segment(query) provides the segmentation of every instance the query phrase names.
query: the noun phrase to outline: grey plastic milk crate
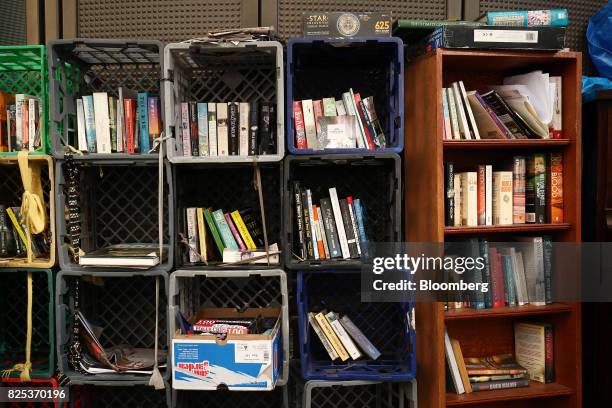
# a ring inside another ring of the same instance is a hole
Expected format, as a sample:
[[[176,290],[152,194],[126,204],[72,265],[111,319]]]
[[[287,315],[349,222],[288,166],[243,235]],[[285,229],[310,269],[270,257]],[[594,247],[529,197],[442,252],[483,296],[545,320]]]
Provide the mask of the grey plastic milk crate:
[[[251,308],[280,307],[282,315],[281,329],[282,337],[282,369],[281,376],[277,383],[277,387],[287,384],[289,373],[289,316],[287,276],[283,270],[277,269],[260,270],[177,270],[170,275],[168,317],[170,338],[169,343],[176,331],[176,315],[179,310],[187,317],[195,313],[199,307],[234,308],[238,309]],[[173,364],[169,358],[169,367]]]
[[[283,48],[281,44],[275,41],[243,42],[236,44],[225,42],[214,44],[194,41],[189,42],[166,44],[164,51],[163,70],[164,76],[163,87],[165,111],[165,134],[171,138],[166,141],[168,158],[173,164],[184,163],[211,162],[273,162],[282,160],[285,152],[285,130]],[[270,102],[276,104],[276,154],[252,156],[209,156],[205,157],[183,156],[182,139],[180,128],[180,103],[194,100],[201,102]]]
[[[417,408],[416,391],[416,382],[405,383],[359,381],[324,381],[315,380],[297,384],[296,396],[297,404],[301,404],[301,408],[351,408],[355,407],[374,408]]]
[[[265,392],[255,391],[199,391],[195,390],[191,391],[182,391],[172,390],[172,407],[175,408],[295,408],[296,404],[289,400],[288,391],[288,385],[283,386],[278,386],[272,391]]]
[[[51,141],[52,154],[57,159],[61,159],[67,151],[66,144],[77,147],[76,99],[94,92],[107,92],[109,96],[118,97],[118,88],[123,87],[138,92],[146,92],[160,97],[160,115],[163,119],[164,104],[160,86],[162,42],[150,40],[118,39],[64,39],[50,42],[48,46],[50,125],[49,137]],[[109,154],[89,153],[74,156],[76,160],[101,159],[142,159],[158,157],[158,153],[147,154],[113,153]]]
[[[126,385],[121,383],[119,384],[90,384],[71,387],[70,392],[70,408],[106,408],[110,407],[117,408],[171,408],[171,386],[169,382],[165,381],[165,389],[161,390],[157,390],[153,387],[148,385],[138,384]]]
[[[73,328],[72,322],[75,304],[75,281],[80,278],[78,295],[79,309],[91,324],[96,324],[104,327],[99,338],[103,347],[126,345],[134,347],[153,348],[155,339],[155,309],[156,279],[159,279],[158,340],[158,350],[168,351],[168,325],[166,308],[168,304],[168,276],[166,272],[134,270],[129,272],[112,270],[103,271],[60,271],[56,278],[55,306],[56,310],[56,341],[58,369],[70,379],[71,384],[128,385],[149,384],[150,375],[120,373],[84,374],[76,372],[68,363],[68,350]],[[160,372],[165,379],[169,378],[170,368],[160,368]],[[81,340],[81,347],[86,351],[86,347]],[[169,367],[169,353],[166,361]]]
[[[125,243],[158,243],[158,160],[95,160],[77,163],[80,167],[80,221],[81,249],[86,252],[105,247],[109,245]],[[56,209],[57,247],[60,268],[65,271],[108,271],[107,267],[84,267],[74,262],[69,249],[67,223],[65,209],[68,185],[64,168],[65,160],[57,160],[55,166]],[[167,260],[148,270],[169,272],[172,268],[174,253],[174,224],[170,220],[174,219],[174,196],[172,180],[172,166],[165,160],[164,167],[164,237],[164,245],[167,245]]]

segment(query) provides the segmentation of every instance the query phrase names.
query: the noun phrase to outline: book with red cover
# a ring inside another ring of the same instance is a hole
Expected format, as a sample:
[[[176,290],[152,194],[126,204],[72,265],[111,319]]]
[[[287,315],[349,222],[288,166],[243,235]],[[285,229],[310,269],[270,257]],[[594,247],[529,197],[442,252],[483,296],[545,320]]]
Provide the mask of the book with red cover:
[[[490,289],[492,293],[492,308],[505,307],[505,288],[503,271],[501,259],[501,254],[497,250],[497,248],[489,248],[489,262],[491,270],[491,287]]]
[[[357,108],[359,118],[363,124],[364,132],[367,144],[367,148],[370,150],[374,150],[374,145],[372,135],[369,127],[365,117],[361,102],[361,98],[359,93],[355,93],[354,96],[355,104]]]
[[[514,156],[513,161],[513,193],[512,197],[513,201],[513,224],[523,224],[526,222],[525,215],[525,206],[526,194],[525,190],[526,186],[526,160],[524,156]]]
[[[243,242],[241,237],[235,226],[233,221],[229,213],[225,213],[224,216],[227,222],[231,232],[235,239],[241,251],[246,251],[247,248]]]
[[[304,120],[302,108],[301,101],[293,101],[294,124],[295,130],[295,142],[296,148],[300,149],[304,149],[308,148],[306,138]]]
[[[478,225],[486,225],[486,165],[478,165],[477,180],[477,221]],[[489,194],[493,194],[490,191]]]
[[[549,216],[550,223],[564,223],[563,194],[563,157],[562,153],[550,153],[550,173],[548,190],[549,197],[548,202],[550,203],[549,208],[550,213]]]
[[[318,215],[317,206],[313,204],[312,208],[314,221],[315,223],[315,231],[316,235],[317,247],[320,261],[326,259],[326,255],[322,238],[319,233],[320,231],[320,226],[322,226],[318,223],[320,222]]]
[[[135,131],[136,109],[136,100],[127,98],[124,101],[125,128],[127,147],[127,153],[135,153]]]
[[[189,121],[190,137],[191,155],[198,157],[199,155],[199,141],[197,123],[197,102],[191,100],[188,104]]]

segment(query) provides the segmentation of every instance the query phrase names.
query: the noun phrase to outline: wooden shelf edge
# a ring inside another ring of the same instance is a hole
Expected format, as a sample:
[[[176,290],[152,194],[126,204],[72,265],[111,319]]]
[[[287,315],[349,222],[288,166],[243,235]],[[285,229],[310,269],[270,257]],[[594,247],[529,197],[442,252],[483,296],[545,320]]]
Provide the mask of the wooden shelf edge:
[[[569,139],[514,139],[510,140],[506,139],[501,140],[497,139],[489,139],[485,140],[443,140],[443,145],[444,149],[455,149],[460,150],[496,148],[534,148],[541,147],[543,148],[567,146],[571,143]]]
[[[501,225],[470,227],[445,227],[444,229],[445,235],[462,235],[485,234],[508,233],[522,233],[543,232],[568,230],[571,228],[571,224],[567,223],[560,223],[556,224],[523,224]]]
[[[534,399],[549,398],[566,397],[574,394],[574,390],[558,383],[544,384],[532,381],[528,387],[500,390],[475,392],[468,394],[462,394],[446,393],[446,406],[462,406],[492,403],[506,401],[512,401]]]
[[[517,317],[535,315],[569,313],[574,310],[573,306],[569,304],[559,303],[554,303],[544,306],[537,306],[529,305],[513,307],[508,307],[484,309],[479,310],[467,308],[450,310],[445,312],[445,320],[450,321],[490,318],[498,318]]]

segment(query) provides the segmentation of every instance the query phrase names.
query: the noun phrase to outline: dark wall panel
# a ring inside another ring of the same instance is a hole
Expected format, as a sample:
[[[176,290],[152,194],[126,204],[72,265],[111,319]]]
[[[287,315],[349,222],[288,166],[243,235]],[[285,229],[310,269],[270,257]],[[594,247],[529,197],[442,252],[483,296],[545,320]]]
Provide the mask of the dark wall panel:
[[[25,0],[0,0],[0,45],[7,45],[26,44],[26,23]]]

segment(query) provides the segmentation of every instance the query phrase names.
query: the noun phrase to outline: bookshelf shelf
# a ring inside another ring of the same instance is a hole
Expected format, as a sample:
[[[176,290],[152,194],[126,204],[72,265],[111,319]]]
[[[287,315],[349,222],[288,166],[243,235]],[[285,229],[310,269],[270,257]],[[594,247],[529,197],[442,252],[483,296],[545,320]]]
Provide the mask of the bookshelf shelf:
[[[554,224],[523,224],[501,225],[470,227],[445,227],[444,229],[445,235],[464,235],[487,234],[494,234],[505,233],[509,234],[520,233],[539,233],[569,230],[571,228],[571,224],[567,223],[558,223]]]
[[[569,397],[575,393],[573,389],[557,383],[544,384],[532,381],[528,387],[501,390],[487,391],[482,391],[459,395],[452,393],[447,393],[446,396],[447,401],[446,406],[459,406],[478,405],[499,402],[500,400],[507,401],[515,401],[536,399]]]
[[[512,140],[443,140],[443,146],[445,150],[457,150],[496,149],[500,148],[515,149],[550,148],[567,146],[571,143],[569,139],[528,139],[524,140],[518,139]]]
[[[469,308],[450,310],[445,312],[445,321],[455,321],[471,319],[498,318],[502,318],[523,317],[539,315],[551,314],[568,313],[572,311],[572,305],[561,303],[555,303],[544,306],[537,306],[529,305],[514,307],[507,307],[483,309],[479,310]]]
[[[405,192],[404,209],[405,229],[404,239],[408,242],[440,242],[480,236],[494,240],[513,240],[517,237],[550,234],[555,242],[579,243],[581,239],[581,76],[582,56],[575,52],[543,52],[440,49],[417,58],[405,67],[405,155],[404,166]],[[530,306],[481,310],[464,309],[445,312],[443,302],[416,302],[417,363],[419,394],[428,396],[421,402],[421,408],[442,408],[448,406],[471,406],[580,408],[582,397],[580,374],[581,356],[581,308],[579,303],[554,304],[541,307]],[[559,152],[563,157],[564,224],[533,224],[469,227],[445,227],[444,162],[455,162],[455,171],[474,169],[477,165],[490,164],[499,169],[506,167],[514,155],[523,155],[532,151],[544,153]],[[467,90],[486,91],[490,85],[501,83],[506,76],[526,73],[535,70],[541,70],[562,78],[563,119],[562,124],[565,139],[547,140],[443,140],[444,129],[442,100],[443,88],[456,81],[463,81]],[[555,384],[532,383],[528,388],[499,390],[460,395],[448,392],[445,377],[445,361],[444,340],[446,324],[450,336],[460,341],[464,355],[490,355],[514,352],[513,322],[533,319],[554,324],[554,350],[565,350],[554,355]],[[576,279],[577,285],[580,278],[577,274],[564,279]]]

